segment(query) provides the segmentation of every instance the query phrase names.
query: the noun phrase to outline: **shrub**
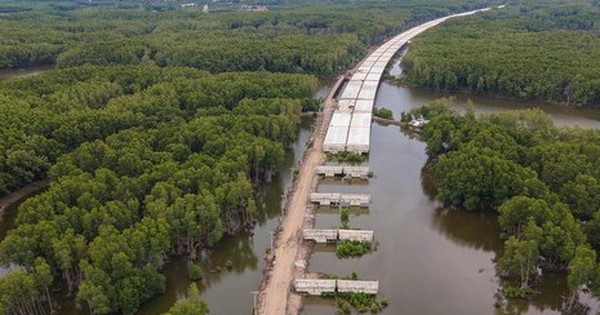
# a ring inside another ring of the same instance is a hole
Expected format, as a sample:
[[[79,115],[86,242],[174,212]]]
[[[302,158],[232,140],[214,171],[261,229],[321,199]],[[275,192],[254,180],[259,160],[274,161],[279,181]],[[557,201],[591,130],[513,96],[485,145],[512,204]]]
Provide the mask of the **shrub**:
[[[188,273],[190,280],[195,281],[201,280],[202,278],[202,269],[200,265],[194,263],[190,263],[188,269]]]

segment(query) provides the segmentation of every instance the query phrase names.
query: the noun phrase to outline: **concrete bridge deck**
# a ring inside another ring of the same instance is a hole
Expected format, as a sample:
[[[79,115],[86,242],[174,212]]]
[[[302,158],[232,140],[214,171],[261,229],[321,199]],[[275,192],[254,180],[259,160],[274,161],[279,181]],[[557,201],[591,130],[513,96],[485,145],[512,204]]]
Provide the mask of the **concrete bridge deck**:
[[[345,176],[356,178],[364,178],[368,177],[370,170],[368,166],[355,166],[333,165],[322,165],[317,167],[317,174],[326,176],[327,177],[332,177],[340,175]]]
[[[341,126],[338,121],[333,121],[328,130],[323,146],[325,152],[332,152],[349,151],[362,154],[370,152],[370,136],[371,118],[367,117],[369,122],[368,126],[353,124],[358,113],[372,115],[379,84],[383,74],[390,61],[398,52],[409,44],[410,40],[428,29],[437,25],[453,17],[464,16],[488,10],[487,8],[444,17],[431,21],[410,29],[396,36],[382,45],[366,58],[351,76],[338,98],[338,107],[334,114],[343,113],[351,116],[349,122],[347,118]]]
[[[357,194],[335,193],[310,193],[310,202],[328,206],[353,206],[368,207],[371,201],[371,196],[368,194]]]
[[[303,235],[304,239],[317,241],[315,242],[320,243],[334,243],[340,240],[345,240],[367,242],[372,242],[374,239],[374,231],[368,230],[358,230],[336,229],[303,229]]]
[[[328,128],[334,109],[346,98],[349,110],[352,104],[352,113],[360,106],[362,112],[371,113],[376,95],[370,87],[378,85],[386,66],[395,53],[414,36],[452,17],[473,14],[484,10],[474,10],[425,23],[401,34],[381,46],[359,66],[350,79],[360,83],[361,90],[365,82],[372,82],[365,85],[365,92],[359,91],[354,99],[350,98],[343,91],[337,101],[334,99],[339,87],[346,78],[345,74],[337,81],[324,102],[323,107],[311,136],[312,145],[305,153],[295,187],[288,200],[286,215],[281,217],[274,245],[267,254],[267,261],[255,311],[260,315],[299,314],[302,302],[291,294],[290,288],[299,277],[294,276],[294,266],[296,262],[306,261],[310,252],[302,248],[301,234],[306,216],[306,204],[315,178],[317,166],[322,164],[325,158],[323,152],[331,149],[329,140],[337,141],[335,150],[343,150],[349,148],[358,152],[368,152],[370,148],[370,127],[356,126],[361,129],[350,137],[352,117],[349,124],[336,127],[336,137],[330,137],[328,133],[333,130]],[[377,292],[379,286],[377,282],[372,285],[363,284],[356,287],[341,281],[341,290],[365,288],[365,292]],[[340,290],[338,281],[336,281],[336,289]],[[310,286],[310,282],[304,284]]]
[[[296,292],[307,293],[311,295],[321,295],[321,293],[330,292],[350,292],[372,294],[377,294],[379,287],[379,281],[346,280],[336,279],[295,279],[294,284]]]

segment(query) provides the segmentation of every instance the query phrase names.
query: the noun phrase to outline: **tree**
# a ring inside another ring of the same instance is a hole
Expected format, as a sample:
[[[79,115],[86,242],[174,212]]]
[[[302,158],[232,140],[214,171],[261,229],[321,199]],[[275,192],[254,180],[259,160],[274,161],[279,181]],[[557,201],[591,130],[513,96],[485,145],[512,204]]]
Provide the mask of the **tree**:
[[[600,208],[594,214],[593,219],[588,222],[585,227],[588,242],[589,242],[593,249],[600,250]]]
[[[548,204],[543,200],[536,199],[523,196],[516,196],[503,203],[499,208],[499,215],[498,219],[501,229],[510,236],[514,236],[519,239],[528,222],[532,221],[536,224],[541,224],[548,218],[550,209]]]
[[[538,245],[536,241],[532,240],[519,240],[513,236],[511,236],[505,241],[502,255],[498,262],[500,267],[511,277],[517,277],[520,281],[520,288],[525,289],[529,288],[531,277],[537,275],[538,257]]]
[[[49,287],[53,284],[53,277],[52,272],[48,264],[44,258],[38,257],[35,261],[35,274],[36,285],[39,291],[45,292],[46,300],[48,304],[50,309],[50,313],[54,313],[52,300],[49,291]]]
[[[188,289],[186,297],[178,300],[172,308],[166,313],[163,315],[204,315],[209,313],[209,310],[206,304],[200,300],[200,293],[195,283],[191,283]]]
[[[478,148],[467,146],[461,149],[441,156],[435,166],[435,173],[439,179],[438,198],[452,205],[463,207],[468,210],[481,209],[489,207],[496,208],[509,198],[524,191],[524,185],[527,180],[535,177],[535,173],[529,169],[520,166],[514,162],[505,159],[497,153],[487,148]]]
[[[570,294],[566,304],[566,309],[570,309],[576,302],[580,289],[585,288],[594,288],[594,282],[598,281],[598,268],[596,256],[596,252],[586,245],[582,245],[577,247],[575,255],[569,266],[569,274],[567,278],[567,283],[569,288]]]
[[[590,220],[597,209],[600,209],[600,188],[600,183],[597,179],[590,175],[580,174],[573,180],[563,185],[560,191],[560,197],[562,201],[568,204],[574,216],[582,220]]]

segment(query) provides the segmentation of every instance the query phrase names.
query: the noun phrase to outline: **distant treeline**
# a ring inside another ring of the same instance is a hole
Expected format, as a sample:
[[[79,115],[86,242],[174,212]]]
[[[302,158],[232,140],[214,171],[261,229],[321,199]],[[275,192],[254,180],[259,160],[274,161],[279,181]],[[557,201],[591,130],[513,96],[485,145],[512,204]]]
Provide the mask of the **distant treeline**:
[[[274,7],[268,12],[221,12],[203,13],[201,7],[181,8],[174,10],[158,12],[141,7],[129,9],[109,8],[85,8],[61,10],[48,6],[41,9],[0,16],[0,68],[23,67],[42,64],[56,64],[60,67],[83,65],[140,64],[166,66],[189,66],[214,72],[263,70],[281,72],[309,73],[321,76],[330,76],[344,71],[365,55],[367,48],[411,25],[450,13],[484,6],[493,1],[485,0],[474,1],[458,0],[448,1],[431,0],[427,1],[386,1],[364,4],[302,4]]]
[[[531,100],[558,102],[576,106],[596,105],[600,104],[600,10],[599,1],[579,0],[575,1],[557,0],[548,1],[527,0],[510,3],[506,8],[451,21],[430,30],[414,41],[402,63],[406,75],[403,82],[442,90],[463,90],[469,93],[480,93]]]

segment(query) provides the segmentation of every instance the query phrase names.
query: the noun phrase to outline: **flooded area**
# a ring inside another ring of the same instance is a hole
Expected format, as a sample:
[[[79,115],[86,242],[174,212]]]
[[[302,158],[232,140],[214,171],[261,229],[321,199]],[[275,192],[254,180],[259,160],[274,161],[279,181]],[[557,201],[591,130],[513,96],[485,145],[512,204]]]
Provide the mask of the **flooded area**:
[[[431,192],[431,187],[424,186],[422,168],[426,160],[425,146],[417,140],[406,137],[395,127],[385,127],[373,124],[369,165],[374,174],[368,185],[341,185],[321,184],[320,192],[342,192],[371,193],[373,201],[367,214],[356,213],[350,217],[350,227],[375,230],[377,250],[361,258],[340,260],[335,255],[334,246],[314,252],[309,265],[309,270],[345,276],[355,272],[363,279],[380,281],[380,295],[389,299],[391,305],[381,314],[403,314],[407,315],[434,314],[558,314],[566,286],[564,277],[559,277],[558,284],[542,285],[544,292],[530,303],[511,303],[506,309],[521,309],[519,312],[497,310],[495,306],[497,290],[500,286],[496,273],[494,260],[500,249],[499,229],[495,215],[487,213],[471,213],[443,209],[427,192]],[[332,302],[317,298],[307,299],[303,315],[335,315],[335,307]],[[327,209],[317,215],[316,228],[328,228],[340,225],[338,212]],[[544,278],[550,282],[554,279]]]
[[[276,227],[281,209],[282,195],[287,187],[291,185],[293,170],[304,151],[306,142],[309,138],[312,119],[304,118],[300,127],[299,136],[292,149],[286,156],[286,160],[281,167],[279,175],[275,177],[273,182],[262,187],[256,195],[258,221],[253,236],[244,236],[225,239],[218,244],[214,250],[205,251],[200,263],[204,272],[202,281],[197,282],[202,298],[208,305],[210,309],[210,314],[222,315],[233,314],[252,314],[253,302],[252,292],[258,289],[264,267],[264,253],[270,245],[270,232]],[[183,258],[176,258],[166,267],[165,274],[167,278],[167,292],[155,298],[143,306],[139,314],[156,315],[165,312],[174,304],[175,300],[186,292],[189,284],[187,269],[187,260]],[[234,266],[230,270],[224,267],[226,260],[231,260]]]
[[[500,308],[496,307],[498,290],[501,286],[494,263],[502,244],[495,214],[445,210],[434,198],[431,180],[422,169],[427,159],[424,144],[403,134],[396,126],[382,126],[374,124],[371,132],[371,151],[368,163],[375,176],[367,181],[352,184],[323,180],[318,190],[322,192],[351,192],[372,194],[373,202],[368,210],[353,211],[350,220],[350,227],[374,230],[378,244],[376,251],[357,259],[337,259],[334,246],[317,246],[309,263],[309,270],[345,276],[355,272],[363,279],[380,281],[380,296],[388,298],[390,305],[382,314],[422,315],[453,314],[475,315],[488,314],[560,314],[560,306],[566,294],[566,277],[562,275],[545,276],[538,287],[543,292],[530,301],[504,302]],[[201,261],[205,276],[198,284],[204,301],[209,305],[211,315],[252,314],[253,298],[252,292],[258,289],[264,266],[264,254],[270,243],[270,233],[276,225],[281,208],[282,195],[291,182],[294,167],[304,151],[312,123],[312,119],[303,119],[301,126],[300,135],[272,183],[261,188],[256,195],[259,218],[253,235],[224,239],[215,249],[205,251]],[[600,109],[576,110],[557,105],[511,101],[455,95],[454,107],[465,110],[469,100],[473,101],[476,111],[481,113],[520,108],[539,107],[551,114],[557,124],[562,125],[589,127],[600,127]],[[186,291],[189,284],[186,257],[173,258],[166,266],[167,291],[144,305],[138,314],[156,315],[167,311]],[[401,112],[453,94],[405,88],[383,82],[379,88],[375,106],[391,109],[398,119]],[[307,298],[303,315],[334,315],[336,311],[334,302],[319,298]],[[338,209],[326,208],[318,212],[316,220],[316,228],[338,227],[339,223]],[[61,314],[86,314],[83,310],[76,310],[73,301],[65,302]],[[327,95],[328,87],[323,85],[316,98]],[[227,260],[233,261],[233,269],[223,268]],[[390,73],[398,74],[397,60]],[[8,215],[14,217],[16,211],[10,211]],[[0,74],[0,80],[6,78],[6,74]]]
[[[496,216],[491,213],[470,213],[463,211],[444,209],[434,198],[434,188],[423,167],[427,159],[424,144],[404,134],[395,126],[382,126],[374,124],[372,128],[370,157],[367,163],[375,175],[367,184],[353,185],[341,182],[323,181],[319,188],[319,192],[347,192],[372,194],[373,201],[368,211],[352,212],[349,227],[374,230],[377,250],[360,258],[339,260],[335,255],[335,246],[318,246],[309,263],[309,270],[344,276],[355,272],[364,280],[380,280],[380,296],[388,298],[391,305],[381,313],[406,315],[435,314],[560,314],[560,307],[566,296],[566,275],[546,274],[537,286],[541,292],[530,301],[518,300],[503,302],[497,294],[502,281],[497,277],[494,262],[502,246]],[[504,110],[539,107],[550,114],[557,125],[600,127],[600,109],[578,110],[550,104],[538,104],[456,95],[452,106],[463,111],[471,100],[477,113],[494,112]],[[375,106],[391,109],[397,119],[402,112],[427,103],[435,99],[455,95],[407,88],[383,82],[379,88]],[[333,301],[317,298],[307,298],[303,315],[332,315],[337,312]],[[339,227],[338,209],[324,208],[317,214],[316,228]],[[397,60],[390,73],[398,75]]]
[[[385,107],[393,111],[395,119],[399,119],[401,112],[420,106],[439,98],[446,97],[450,97],[454,98],[453,106],[459,110],[466,110],[469,102],[471,101],[477,113],[489,113],[506,110],[512,110],[530,108],[539,108],[551,115],[556,125],[561,126],[577,126],[588,128],[600,128],[600,108],[578,108],[568,107],[564,105],[540,102],[532,102],[516,100],[510,100],[490,97],[469,95],[457,93],[445,92],[438,92],[426,89],[416,89],[395,85],[388,82],[382,82],[379,87],[376,102],[376,107]],[[393,76],[397,76],[401,75],[401,69],[399,66],[399,60],[396,59],[388,72]]]

